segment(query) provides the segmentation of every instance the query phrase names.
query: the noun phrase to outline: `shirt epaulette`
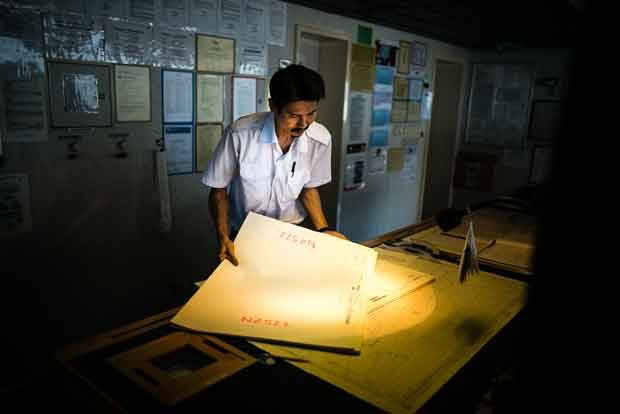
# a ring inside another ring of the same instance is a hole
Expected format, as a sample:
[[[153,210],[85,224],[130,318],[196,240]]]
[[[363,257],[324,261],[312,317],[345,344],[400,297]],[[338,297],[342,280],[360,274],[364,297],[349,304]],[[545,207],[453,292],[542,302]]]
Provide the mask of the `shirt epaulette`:
[[[331,135],[327,128],[321,124],[317,122],[313,122],[310,126],[306,131],[306,135],[310,138],[321,143],[325,145],[329,145],[331,139]]]

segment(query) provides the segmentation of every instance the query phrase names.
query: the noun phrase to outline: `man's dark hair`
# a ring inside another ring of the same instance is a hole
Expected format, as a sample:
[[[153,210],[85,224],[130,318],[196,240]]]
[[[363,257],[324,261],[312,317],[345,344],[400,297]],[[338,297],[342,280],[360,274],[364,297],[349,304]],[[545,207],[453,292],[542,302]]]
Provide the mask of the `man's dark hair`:
[[[293,64],[277,71],[272,77],[269,84],[270,94],[273,103],[279,110],[291,102],[300,100],[309,101],[318,101],[325,98],[325,87],[324,82],[320,74],[313,70],[301,65]]]

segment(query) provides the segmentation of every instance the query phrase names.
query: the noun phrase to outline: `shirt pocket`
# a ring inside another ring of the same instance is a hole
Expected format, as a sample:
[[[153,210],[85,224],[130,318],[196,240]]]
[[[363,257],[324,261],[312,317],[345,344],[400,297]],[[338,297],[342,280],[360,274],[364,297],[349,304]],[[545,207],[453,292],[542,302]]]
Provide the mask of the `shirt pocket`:
[[[271,178],[270,173],[264,164],[256,162],[245,162],[240,164],[239,170],[240,182],[244,196],[246,210],[256,211],[266,208],[270,192],[271,182]]]
[[[285,183],[283,194],[284,201],[290,202],[296,200],[299,196],[304,186],[309,180],[309,171],[301,169],[296,170],[294,174],[288,174]]]

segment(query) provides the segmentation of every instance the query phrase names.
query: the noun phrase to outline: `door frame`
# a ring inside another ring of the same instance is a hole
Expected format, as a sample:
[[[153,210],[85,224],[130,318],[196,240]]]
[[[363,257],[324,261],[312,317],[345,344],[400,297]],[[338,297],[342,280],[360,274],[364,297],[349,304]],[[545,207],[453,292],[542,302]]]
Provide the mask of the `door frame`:
[[[448,201],[448,207],[452,206],[454,193],[453,189],[454,169],[454,164],[456,156],[460,148],[460,144],[464,129],[463,121],[464,117],[465,91],[468,67],[465,60],[452,57],[448,57],[436,56],[433,62],[432,92],[435,100],[435,88],[439,63],[459,64],[462,68],[461,84],[459,91],[459,100],[457,110],[457,114],[456,133],[451,162],[450,166],[451,170],[451,174]],[[423,170],[420,194],[418,205],[419,207],[417,221],[421,221],[424,208],[424,195],[426,191],[426,187],[430,149],[431,144],[430,141],[433,117],[432,112],[434,108],[434,104],[431,105],[431,117],[429,121],[427,130],[428,134],[424,151]]]
[[[346,143],[349,136],[348,111],[350,86],[350,75],[352,44],[352,38],[350,34],[338,31],[326,30],[317,26],[311,25],[295,24],[295,31],[294,56],[294,63],[299,63],[301,58],[301,41],[302,35],[306,33],[323,37],[336,39],[345,41],[347,51],[345,73],[345,81],[343,94],[343,109],[342,128],[340,132],[341,140],[339,149],[332,146],[332,151],[339,151],[341,160],[338,166],[337,177],[337,210],[335,213],[336,219],[335,228],[340,230],[340,223],[341,203],[343,190],[344,168],[345,162],[344,162]],[[332,171],[332,178],[333,180],[334,171]]]

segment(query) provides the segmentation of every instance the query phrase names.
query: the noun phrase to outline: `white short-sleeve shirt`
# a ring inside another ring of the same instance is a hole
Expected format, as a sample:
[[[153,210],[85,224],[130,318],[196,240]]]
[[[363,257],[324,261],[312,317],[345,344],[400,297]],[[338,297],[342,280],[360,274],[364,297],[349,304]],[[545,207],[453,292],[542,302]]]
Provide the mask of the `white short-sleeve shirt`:
[[[303,188],[318,187],[331,181],[331,135],[325,127],[317,122],[313,122],[301,136],[295,138],[287,153],[283,154],[278,142],[275,130],[274,115],[271,111],[242,117],[226,129],[202,178],[202,182],[209,187],[220,188],[228,187],[228,193],[231,203],[229,213],[231,231],[236,232],[247,215],[250,211],[291,223],[300,223],[306,216],[305,208],[298,198]]]

